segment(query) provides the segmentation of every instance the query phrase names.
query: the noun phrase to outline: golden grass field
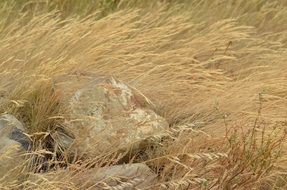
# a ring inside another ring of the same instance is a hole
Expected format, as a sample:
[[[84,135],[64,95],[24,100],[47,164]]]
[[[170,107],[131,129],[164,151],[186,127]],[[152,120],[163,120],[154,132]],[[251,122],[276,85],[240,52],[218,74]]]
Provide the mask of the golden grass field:
[[[171,131],[171,137],[165,139],[154,148],[129,161],[147,163],[159,176],[159,183],[150,189],[272,189],[287,189],[287,152],[285,152],[287,119],[287,0],[281,0],[149,0],[52,0],[38,1],[2,0],[0,6],[0,98],[0,113],[12,113],[23,119],[31,134],[45,132],[64,111],[57,103],[59,97],[49,87],[62,75],[78,75],[101,74],[115,76],[140,91],[153,102],[153,109],[168,120]],[[68,174],[59,176],[56,169],[52,178],[46,179],[37,174],[23,173],[25,177],[14,177],[12,169],[11,174],[0,180],[0,189],[82,189],[73,184],[73,175]],[[104,161],[113,163],[113,159],[103,156],[92,161],[100,166]],[[85,169],[84,164],[68,163],[68,168],[79,168],[78,172]]]

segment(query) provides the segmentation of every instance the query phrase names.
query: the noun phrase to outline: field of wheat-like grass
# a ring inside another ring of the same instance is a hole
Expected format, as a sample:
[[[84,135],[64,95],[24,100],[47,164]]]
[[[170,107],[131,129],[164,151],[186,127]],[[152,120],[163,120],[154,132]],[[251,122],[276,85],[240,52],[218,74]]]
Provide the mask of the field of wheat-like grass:
[[[65,110],[58,101],[61,97],[52,88],[64,76],[112,75],[130,85],[150,99],[152,109],[167,120],[170,128],[169,136],[162,139],[129,160],[129,162],[146,163],[158,176],[158,182],[148,189],[287,189],[286,147],[287,107],[287,4],[285,0],[172,0],[168,1],[106,0],[95,1],[89,0],[26,1],[4,0],[0,5],[0,113],[11,113],[21,119],[27,127],[30,135],[45,133],[55,123],[59,123],[65,114]],[[81,189],[84,182],[77,184],[73,181],[86,170],[88,164],[99,166],[105,162],[113,163],[116,157],[103,155],[96,159],[70,162],[65,166],[69,172],[63,172],[54,168],[49,177],[31,172],[19,163],[0,180],[0,189]],[[6,158],[5,153],[1,153],[0,160]]]

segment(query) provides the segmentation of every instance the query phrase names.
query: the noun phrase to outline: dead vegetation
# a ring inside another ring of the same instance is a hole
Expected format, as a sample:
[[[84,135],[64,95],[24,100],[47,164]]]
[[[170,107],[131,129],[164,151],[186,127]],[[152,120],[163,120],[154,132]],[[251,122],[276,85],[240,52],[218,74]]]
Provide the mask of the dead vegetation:
[[[14,113],[27,125],[32,139],[40,143],[34,155],[50,154],[53,173],[48,179],[37,173],[27,173],[18,180],[16,176],[8,182],[9,175],[0,180],[0,189],[80,189],[88,186],[76,186],[77,175],[90,167],[94,168],[123,161],[147,163],[159,175],[159,183],[149,188],[160,189],[286,189],[286,167],[285,135],[287,108],[287,5],[284,0],[266,1],[229,0],[159,1],[138,1],[134,0],[102,1],[95,5],[90,1],[64,1],[44,1],[40,3],[32,1],[21,4],[16,1],[3,1],[0,16],[0,112]],[[151,99],[153,109],[169,121],[171,131],[169,136],[128,158],[112,154],[89,160],[58,158],[55,139],[51,139],[51,135],[64,119],[65,107],[58,102],[61,97],[60,92],[54,91],[54,86],[66,76],[88,77],[93,75],[110,75],[115,76],[126,82]],[[72,172],[63,174],[57,168],[64,165]]]

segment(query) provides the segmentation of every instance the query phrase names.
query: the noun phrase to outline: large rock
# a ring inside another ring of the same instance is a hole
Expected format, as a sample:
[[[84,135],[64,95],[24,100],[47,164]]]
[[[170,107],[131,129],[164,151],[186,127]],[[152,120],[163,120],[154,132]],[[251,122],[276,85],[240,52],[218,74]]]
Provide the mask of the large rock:
[[[24,133],[24,128],[21,122],[16,119],[13,115],[7,114],[2,114],[4,115],[0,115],[0,178],[8,174],[9,174],[10,179],[12,174],[19,175],[14,171],[21,170],[21,169],[25,160],[23,154],[30,148],[31,144],[30,140]]]
[[[71,95],[71,99],[67,102],[68,106],[70,120],[67,124],[67,128],[71,131],[76,138],[77,146],[80,147],[80,152],[88,152],[91,154],[98,154],[109,151],[124,150],[132,147],[136,147],[146,139],[156,136],[164,135],[168,129],[168,124],[165,119],[158,115],[152,110],[145,107],[146,103],[145,98],[130,87],[124,83],[112,77],[97,77],[96,79],[80,83]],[[72,82],[71,86],[78,82]]]

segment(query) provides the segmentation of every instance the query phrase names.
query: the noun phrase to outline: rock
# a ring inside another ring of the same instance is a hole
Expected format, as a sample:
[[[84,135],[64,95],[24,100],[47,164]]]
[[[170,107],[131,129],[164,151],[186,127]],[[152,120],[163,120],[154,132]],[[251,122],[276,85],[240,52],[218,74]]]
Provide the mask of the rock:
[[[31,144],[30,140],[24,133],[24,127],[22,123],[16,119],[13,115],[7,114],[2,114],[4,115],[0,115],[0,178],[7,174],[8,172],[13,170],[14,171],[21,170],[21,165],[24,161],[24,157],[23,154],[30,148]],[[17,172],[14,172],[15,175],[18,175]]]
[[[31,142],[29,138],[24,133],[24,128],[23,124],[12,115],[8,114],[2,114],[4,115],[0,115],[0,149],[4,147],[12,142],[18,142],[24,150],[28,150],[30,148],[31,144]]]
[[[114,189],[128,190],[139,189],[150,189],[157,181],[157,176],[147,165],[140,163],[135,164],[119,165],[109,166],[101,168],[96,168],[76,170],[68,169],[59,169],[55,171],[46,173],[38,174],[28,180],[44,183],[50,181],[57,184],[62,184],[63,180],[71,186],[76,189],[91,189],[95,190]]]
[[[56,128],[51,134],[51,136],[55,143],[57,143],[57,145],[54,144],[54,146],[58,146],[61,150],[66,150],[70,148],[71,148],[72,144],[73,144],[74,140],[73,134],[68,134],[68,132],[63,129],[64,128]]]
[[[138,188],[139,189],[151,186],[156,182],[157,175],[153,173],[149,167],[144,164],[139,163],[135,164],[119,165],[101,168],[96,171],[91,170],[86,173],[87,176],[90,176],[89,181],[87,188],[95,184],[99,184],[93,189],[121,189],[125,190],[134,189]],[[82,177],[78,179],[78,184],[84,184],[87,180],[83,174]]]
[[[98,77],[94,80],[91,80],[87,82],[82,82],[74,92],[71,98],[68,102],[68,108],[70,112],[70,122],[66,123],[67,127],[74,135],[77,139],[78,145],[80,152],[88,152],[93,155],[102,153],[107,151],[120,150],[125,150],[133,147],[137,147],[144,140],[150,137],[164,135],[168,128],[168,124],[165,119],[158,115],[152,110],[145,107],[146,102],[142,103],[145,98],[130,87],[124,83],[112,77]],[[75,82],[70,85],[76,84]]]

